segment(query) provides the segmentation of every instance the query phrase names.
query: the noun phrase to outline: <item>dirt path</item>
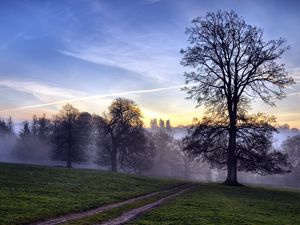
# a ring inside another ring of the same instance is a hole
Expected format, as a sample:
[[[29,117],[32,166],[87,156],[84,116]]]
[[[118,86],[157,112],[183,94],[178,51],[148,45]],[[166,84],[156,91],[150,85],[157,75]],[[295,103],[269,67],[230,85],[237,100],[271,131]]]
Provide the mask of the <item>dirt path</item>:
[[[179,190],[180,190],[187,185],[180,185],[175,187],[160,191],[154,192],[137,197],[133,198],[123,201],[109,204],[90,210],[77,213],[72,213],[68,214],[55,218],[43,221],[36,222],[31,224],[32,225],[54,225],[63,223],[72,220],[76,220],[85,217],[91,216],[95,214],[103,212],[125,205],[125,204],[129,204],[134,202],[140,200],[157,195],[157,194]]]
[[[157,201],[129,211],[124,213],[120,216],[116,218],[112,219],[102,223],[96,224],[97,225],[119,225],[127,223],[135,219],[145,213],[165,203],[179,195],[180,195],[190,190],[195,185],[190,185],[190,186],[183,188],[179,191],[175,193],[168,196],[162,198]]]

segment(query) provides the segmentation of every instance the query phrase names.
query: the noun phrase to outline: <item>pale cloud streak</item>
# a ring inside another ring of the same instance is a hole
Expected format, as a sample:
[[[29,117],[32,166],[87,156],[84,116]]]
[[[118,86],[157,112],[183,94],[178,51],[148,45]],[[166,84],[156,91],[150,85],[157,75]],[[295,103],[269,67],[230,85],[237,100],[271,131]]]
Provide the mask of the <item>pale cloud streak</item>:
[[[1,113],[17,111],[29,109],[37,108],[55,105],[62,104],[70,103],[74,102],[85,101],[104,98],[113,97],[123,96],[135,94],[143,94],[147,93],[162,92],[167,90],[176,89],[180,90],[179,89],[185,86],[186,85],[177,85],[173,86],[168,87],[151,89],[139,90],[130,91],[113,93],[100,95],[87,96],[83,97],[72,98],[65,100],[56,101],[45,103],[26,106],[9,109],[4,110],[0,111]]]
[[[167,30],[161,29],[157,27],[145,27],[137,29],[129,26],[124,22],[117,20],[109,14],[105,13],[101,13],[99,20],[104,18],[108,23],[102,25],[101,29],[95,29],[92,35],[87,37],[78,36],[71,30],[67,30],[63,36],[64,48],[57,49],[61,54],[97,64],[123,69],[147,78],[154,79],[159,83],[164,82],[170,85],[178,83],[178,77],[182,79],[183,69],[179,64],[181,56],[179,52],[184,43],[173,38],[171,29]]]
[[[43,84],[38,82],[30,81],[26,81],[6,80],[0,80],[0,86],[8,87],[17,91],[23,92],[31,94],[38,99],[44,102],[57,100],[60,99],[66,99],[82,97],[87,95],[87,93],[80,91],[72,89],[58,87],[56,86]]]

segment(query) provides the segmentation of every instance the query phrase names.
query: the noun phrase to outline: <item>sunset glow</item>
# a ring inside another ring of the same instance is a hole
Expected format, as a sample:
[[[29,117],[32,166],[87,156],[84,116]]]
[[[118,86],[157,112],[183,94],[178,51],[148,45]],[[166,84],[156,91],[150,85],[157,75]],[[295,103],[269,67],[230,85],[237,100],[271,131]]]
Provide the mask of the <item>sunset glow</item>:
[[[293,87],[287,90],[287,98],[277,102],[277,107],[266,106],[260,101],[253,102],[251,112],[266,112],[276,116],[278,124],[288,123],[292,127],[300,128],[300,67],[299,58],[300,50],[299,25],[300,15],[295,5],[287,4],[283,1],[249,1],[223,1],[216,4],[216,1],[174,1],[170,0],[160,1],[145,0],[137,1],[67,1],[8,1],[0,3],[1,18],[0,55],[0,117],[5,118],[12,116],[14,120],[19,121],[32,118],[32,114],[51,116],[58,112],[62,105],[70,103],[80,110],[101,115],[114,98],[120,96],[132,99],[140,106],[143,112],[145,125],[148,126],[150,119],[155,118],[170,119],[173,126],[191,124],[194,117],[201,118],[204,114],[204,108],[196,108],[196,102],[185,99],[186,93],[180,89],[184,86],[184,69],[180,64],[181,56],[180,49],[187,47],[187,37],[184,32],[193,18],[218,9],[233,10],[242,15],[248,22],[264,29],[264,33],[267,38],[285,38],[291,49],[281,59],[291,76],[295,79],[296,83]]]

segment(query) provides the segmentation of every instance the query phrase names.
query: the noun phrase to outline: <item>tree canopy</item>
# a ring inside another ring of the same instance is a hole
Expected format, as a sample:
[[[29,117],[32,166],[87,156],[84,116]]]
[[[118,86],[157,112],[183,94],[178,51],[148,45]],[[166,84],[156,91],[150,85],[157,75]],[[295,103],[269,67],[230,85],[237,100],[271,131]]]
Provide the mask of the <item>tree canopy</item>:
[[[185,49],[181,51],[183,55],[181,63],[183,66],[191,68],[185,75],[187,85],[184,89],[187,91],[188,97],[196,101],[198,106],[203,105],[212,113],[220,117],[225,117],[225,124],[228,137],[225,139],[227,148],[226,152],[227,176],[225,183],[231,185],[237,185],[237,170],[238,150],[239,146],[237,145],[239,128],[238,123],[247,112],[251,100],[259,98],[269,105],[274,105],[274,99],[281,99],[286,96],[284,89],[295,82],[289,77],[283,64],[277,62],[288,48],[285,44],[285,40],[283,39],[265,41],[263,37],[263,30],[255,26],[249,25],[242,18],[232,11],[218,11],[215,13],[209,13],[204,17],[198,17],[193,20],[191,26],[186,32],[189,36],[189,46]],[[220,136],[227,136],[224,133]]]

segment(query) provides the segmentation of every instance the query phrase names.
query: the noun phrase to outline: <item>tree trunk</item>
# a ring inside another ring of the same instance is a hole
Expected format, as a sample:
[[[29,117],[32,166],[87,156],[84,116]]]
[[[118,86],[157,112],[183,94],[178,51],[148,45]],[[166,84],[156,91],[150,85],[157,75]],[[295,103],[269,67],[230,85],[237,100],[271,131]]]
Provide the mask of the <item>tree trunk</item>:
[[[67,155],[67,162],[66,167],[68,168],[72,168],[72,151],[71,147],[68,147],[68,148],[67,152],[68,150]]]
[[[70,121],[68,121],[68,132],[67,147],[67,162],[66,167],[68,168],[72,168],[72,146],[73,148],[72,141],[73,143],[72,134],[72,125]]]
[[[236,149],[236,134],[237,130],[236,125],[236,121],[233,117],[231,120],[229,131],[229,142],[227,152],[227,177],[225,182],[223,184],[235,186],[239,185],[239,183],[237,181],[237,168]]]
[[[66,167],[68,168],[72,168],[72,161],[68,159],[67,162]]]
[[[117,151],[114,145],[111,147],[113,148],[111,154],[111,171],[113,172],[117,172]]]

